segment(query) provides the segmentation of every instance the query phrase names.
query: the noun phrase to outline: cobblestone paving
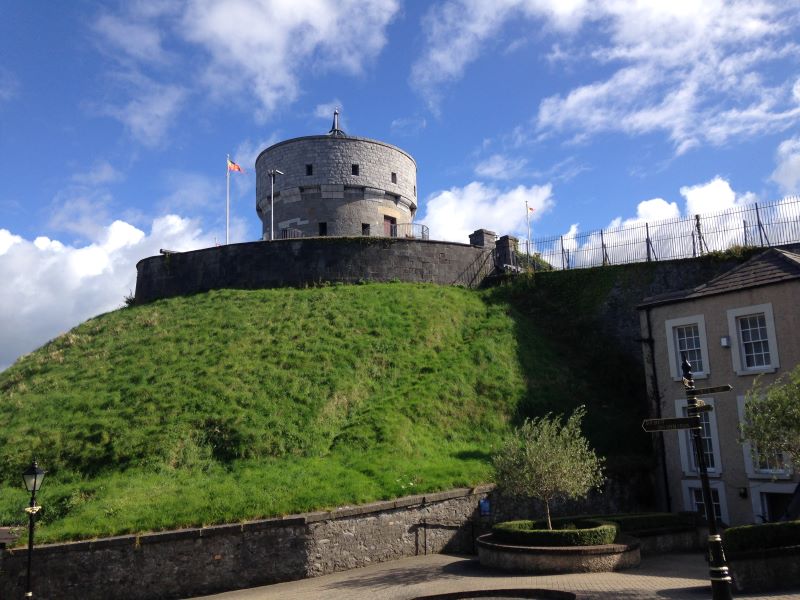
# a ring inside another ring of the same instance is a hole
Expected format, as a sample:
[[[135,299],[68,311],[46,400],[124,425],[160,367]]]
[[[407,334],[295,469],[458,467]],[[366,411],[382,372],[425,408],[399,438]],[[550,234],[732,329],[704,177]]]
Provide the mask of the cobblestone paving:
[[[482,569],[475,558],[436,554],[404,559],[320,577],[203,597],[209,600],[409,600],[422,596],[474,590],[526,590],[535,589],[564,591],[576,594],[579,600],[642,600],[646,599],[697,600],[711,598],[707,567],[702,556],[697,554],[669,554],[644,559],[638,568],[616,573],[596,573],[538,576],[511,575]],[[800,600],[800,589],[793,592],[748,595],[734,594],[735,598],[769,598],[775,600]]]

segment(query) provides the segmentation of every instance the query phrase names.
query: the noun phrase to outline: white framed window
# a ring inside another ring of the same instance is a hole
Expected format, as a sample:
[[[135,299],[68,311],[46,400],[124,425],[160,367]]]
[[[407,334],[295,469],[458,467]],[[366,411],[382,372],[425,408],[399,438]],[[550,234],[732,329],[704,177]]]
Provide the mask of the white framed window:
[[[701,434],[703,450],[708,474],[712,476],[719,476],[722,471],[721,457],[719,446],[719,439],[715,411],[704,412],[699,415],[702,426]],[[699,473],[692,437],[692,430],[680,430],[678,434],[682,471],[686,475],[695,475]],[[680,416],[687,416],[687,403],[686,399],[675,400],[675,415]],[[704,403],[714,406],[714,398],[703,398]]]
[[[750,495],[752,506],[754,523],[773,522],[781,518],[793,495],[797,483],[791,482],[750,482]]]
[[[732,358],[734,371],[739,375],[767,372],[774,372],[779,367],[778,350],[771,303],[763,304],[727,310],[727,317],[730,336],[735,342],[732,346]]]
[[[700,379],[708,377],[710,370],[708,358],[705,323],[703,314],[666,320],[665,324],[671,377],[676,381],[680,381],[682,377],[681,365],[684,358],[688,359],[692,366],[693,377]]]
[[[683,504],[685,510],[698,512],[705,517],[705,508],[702,493],[702,487],[700,481],[696,480],[682,480]],[[720,481],[710,481],[712,501],[714,513],[718,521],[729,523],[729,519],[726,499],[724,482]]]
[[[791,477],[792,473],[792,467],[789,458],[782,453],[778,453],[767,455],[758,452],[749,441],[742,441],[742,447],[744,458],[745,469],[749,478],[758,479],[785,479]],[[737,407],[740,424],[745,422],[745,396],[737,396]]]

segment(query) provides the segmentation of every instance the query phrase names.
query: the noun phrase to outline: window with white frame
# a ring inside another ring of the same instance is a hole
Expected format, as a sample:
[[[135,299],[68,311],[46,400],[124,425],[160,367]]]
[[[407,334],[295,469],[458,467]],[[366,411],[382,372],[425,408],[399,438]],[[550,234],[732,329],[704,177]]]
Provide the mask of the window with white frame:
[[[702,425],[701,434],[701,445],[705,460],[707,472],[712,475],[717,475],[721,473],[722,469],[719,446],[719,438],[717,429],[716,414],[712,411],[700,413],[699,417]],[[699,473],[692,435],[692,430],[681,430],[678,435],[682,469],[685,474],[695,474]],[[675,414],[679,416],[687,416],[687,403],[685,399],[675,400]],[[704,402],[714,407],[714,400],[710,398],[703,398]]]
[[[684,506],[684,510],[698,512],[705,517],[705,505],[702,493],[702,487],[700,481],[692,480],[683,480],[682,486]],[[728,523],[728,515],[724,484],[721,480],[710,482],[713,511],[717,520]]]
[[[688,360],[692,366],[692,371],[694,378],[706,378],[710,372],[708,361],[708,355],[704,315],[692,316],[666,320],[665,324],[671,377],[678,382],[682,379],[681,365],[684,359]]]
[[[728,310],[727,315],[729,329],[731,338],[737,341],[732,346],[732,357],[734,371],[740,375],[763,372],[774,372],[779,366],[777,342],[775,332],[772,304],[764,304]]]
[[[782,452],[770,453],[768,454],[759,452],[757,448],[749,441],[743,441],[742,446],[744,456],[745,470],[750,478],[786,478],[791,476],[792,470],[788,458]],[[739,420],[743,423],[745,418],[745,396],[737,396],[737,404]]]
[[[785,482],[751,482],[750,490],[753,512],[753,522],[774,522],[781,518],[786,512],[794,493],[795,483]]]

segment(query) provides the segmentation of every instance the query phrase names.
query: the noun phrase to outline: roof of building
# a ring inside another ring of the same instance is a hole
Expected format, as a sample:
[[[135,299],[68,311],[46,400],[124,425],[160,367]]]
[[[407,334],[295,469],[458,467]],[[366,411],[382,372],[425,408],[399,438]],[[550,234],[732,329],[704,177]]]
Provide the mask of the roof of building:
[[[756,287],[770,285],[800,278],[800,254],[786,250],[775,248],[770,248],[764,252],[735,267],[703,284],[690,289],[667,293],[645,298],[638,308],[686,301],[708,296],[723,294]]]

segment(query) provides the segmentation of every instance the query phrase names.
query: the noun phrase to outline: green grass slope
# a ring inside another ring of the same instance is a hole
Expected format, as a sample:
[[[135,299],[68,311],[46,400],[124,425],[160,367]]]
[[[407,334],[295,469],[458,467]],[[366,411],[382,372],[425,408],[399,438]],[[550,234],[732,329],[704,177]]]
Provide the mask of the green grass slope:
[[[244,520],[369,501],[487,481],[491,478],[488,456],[514,423],[527,415],[567,411],[584,402],[599,425],[591,436],[601,452],[614,453],[622,422],[610,431],[601,412],[619,399],[594,385],[598,373],[574,371],[585,367],[564,344],[545,336],[535,312],[507,289],[478,292],[457,288],[396,283],[295,289],[214,292],[119,310],[90,320],[24,358],[0,375],[0,525],[23,524],[26,499],[20,473],[35,455],[48,474],[41,492],[40,539],[53,541]]]

